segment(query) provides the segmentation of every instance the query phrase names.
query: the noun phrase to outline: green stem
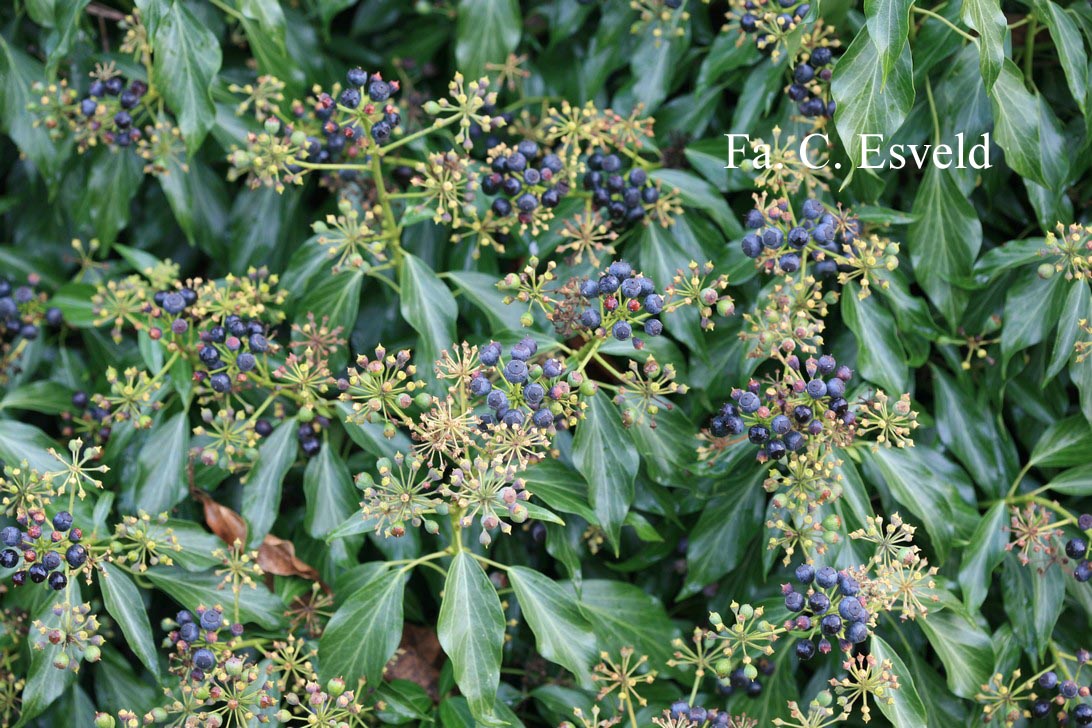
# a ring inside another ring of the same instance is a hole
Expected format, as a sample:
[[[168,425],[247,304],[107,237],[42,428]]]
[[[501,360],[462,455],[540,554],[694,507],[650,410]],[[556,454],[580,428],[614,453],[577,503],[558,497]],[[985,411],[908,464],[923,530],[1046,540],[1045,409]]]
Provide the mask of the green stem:
[[[1020,484],[1029,471],[1032,466],[1032,462],[1028,462],[1020,471],[1012,483],[1007,493],[1006,500],[1012,497],[1016,492]]]
[[[510,569],[508,566],[492,560],[478,554],[471,552],[471,554],[475,559],[484,564],[506,572]]]
[[[407,135],[381,148],[379,154],[384,156],[391,151],[427,135],[435,131],[447,127],[459,120],[459,116],[452,116]]]
[[[911,7],[912,11],[935,19],[946,25],[955,32],[966,40],[977,45],[978,41],[977,38],[964,31],[942,15],[930,10],[916,6]]]
[[[1023,60],[1025,81],[1029,86],[1034,87],[1034,83],[1032,77],[1032,73],[1036,36],[1038,32],[1038,18],[1032,17],[1028,28]]]

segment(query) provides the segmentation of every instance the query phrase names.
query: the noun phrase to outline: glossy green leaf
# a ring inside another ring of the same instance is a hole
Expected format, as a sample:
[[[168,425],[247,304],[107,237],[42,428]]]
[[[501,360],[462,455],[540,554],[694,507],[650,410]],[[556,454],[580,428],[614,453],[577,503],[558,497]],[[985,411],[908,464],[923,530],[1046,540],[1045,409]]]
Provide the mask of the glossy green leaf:
[[[519,43],[522,29],[522,19],[519,3],[515,0],[459,0],[455,28],[455,56],[458,67],[470,81],[486,74],[486,63],[502,64]]]
[[[225,619],[257,624],[267,629],[277,629],[285,624],[285,604],[261,583],[252,588],[244,588],[239,603],[238,620],[235,615],[230,591],[221,590],[222,577],[210,571],[199,573],[188,572],[177,567],[156,566],[142,575],[155,586],[173,598],[178,605],[192,611],[200,605],[222,604],[225,609]]]
[[[632,449],[617,446],[629,439],[621,423],[619,411],[610,403],[606,394],[600,393],[588,400],[588,407],[584,419],[577,426],[573,442],[573,457],[576,467],[588,483],[590,504],[617,552],[621,525],[635,497],[634,481],[639,467],[639,458]]]
[[[969,202],[959,189],[951,172],[931,165],[926,171],[914,201],[913,212],[919,217],[909,226],[907,245],[918,281],[945,318],[952,325],[958,324],[968,301],[968,294],[953,284],[961,278],[970,275],[982,241],[982,225]]]
[[[962,4],[961,17],[968,26],[978,32],[979,38],[978,43],[982,76],[988,91],[992,90],[1002,71],[1002,65],[1005,60],[1004,48],[1007,20],[1001,9],[1000,0],[966,0]]]
[[[403,317],[420,335],[415,353],[420,369],[429,377],[432,368],[431,363],[438,359],[441,351],[452,347],[456,340],[455,325],[457,314],[457,305],[451,292],[424,261],[410,254],[404,254],[400,281],[400,306]]]
[[[467,699],[472,713],[479,724],[489,726],[502,724],[495,715],[494,702],[500,678],[501,650],[504,641],[505,621],[499,598],[493,585],[476,559],[465,551],[457,554],[450,565],[445,583],[437,625],[437,632],[440,643],[454,667],[455,680],[461,692]]]
[[[248,540],[251,547],[256,547],[270,530],[276,517],[281,499],[283,481],[289,469],[295,461],[298,447],[296,419],[290,418],[282,423],[266,438],[259,448],[258,460],[247,477],[243,492],[241,513],[248,523]]]
[[[877,134],[888,140],[901,126],[914,102],[913,63],[909,44],[904,42],[892,51],[896,54],[896,60],[886,68],[867,27],[862,27],[838,62],[837,71],[832,79],[831,90],[838,107],[835,114],[836,127],[843,146],[856,168],[862,164],[862,135]]]
[[[171,0],[169,6],[164,7],[154,35],[155,49],[153,70],[155,83],[178,117],[178,124],[189,152],[193,154],[200,146],[213,124],[215,113],[210,89],[215,76],[220,69],[222,60],[220,45],[215,36],[182,0]]]
[[[563,666],[578,677],[583,684],[591,685],[591,667],[597,661],[596,639],[591,625],[579,609],[577,600],[552,580],[532,569],[521,567],[513,567],[507,573],[524,615],[536,638],[536,645],[539,652],[545,658]]]
[[[898,677],[899,688],[888,693],[889,700],[877,700],[876,704],[882,714],[897,728],[915,728],[928,724],[926,709],[910,671],[896,650],[877,635],[873,635],[869,641],[870,652],[879,662],[890,661],[892,673]]]
[[[971,699],[989,679],[993,672],[994,662],[994,651],[988,635],[976,624],[967,617],[951,610],[930,613],[928,617],[917,622],[946,668],[948,688],[958,696]]]
[[[403,606],[406,577],[397,569],[388,569],[379,573],[347,597],[330,619],[319,642],[319,662],[324,678],[343,677],[351,684],[359,677],[364,677],[370,685],[381,685],[384,667],[397,650],[403,632]]]
[[[1092,443],[1092,427],[1082,416],[1073,416],[1055,423],[1048,427],[1039,438],[1030,456],[1029,463],[1043,467],[1068,467],[1086,464]]]
[[[155,642],[148,616],[139,590],[127,574],[112,564],[102,564],[103,576],[99,581],[106,609],[118,624],[125,636],[127,645],[148,669],[158,678],[160,674]]]
[[[883,71],[882,80],[886,80],[899,60],[900,53],[907,40],[909,29],[909,12],[912,4],[911,0],[865,0],[864,9],[869,36],[879,56]]]
[[[138,469],[135,486],[135,502],[138,508],[148,513],[156,514],[167,511],[188,495],[188,488],[185,474],[189,445],[190,427],[186,413],[180,412],[162,422],[150,433],[137,458]]]

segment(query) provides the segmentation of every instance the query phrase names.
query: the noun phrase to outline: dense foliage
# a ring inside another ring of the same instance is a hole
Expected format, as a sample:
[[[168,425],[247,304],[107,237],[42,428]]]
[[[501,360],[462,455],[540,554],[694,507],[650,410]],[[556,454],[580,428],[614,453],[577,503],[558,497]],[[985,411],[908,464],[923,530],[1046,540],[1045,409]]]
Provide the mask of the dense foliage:
[[[528,0],[15,0],[0,7],[0,461],[0,724],[46,726],[434,725],[439,726],[755,726],[1092,724],[1088,671],[1092,606],[1092,332],[1090,184],[1092,6],[1082,0],[949,0],[927,7],[904,0]]]

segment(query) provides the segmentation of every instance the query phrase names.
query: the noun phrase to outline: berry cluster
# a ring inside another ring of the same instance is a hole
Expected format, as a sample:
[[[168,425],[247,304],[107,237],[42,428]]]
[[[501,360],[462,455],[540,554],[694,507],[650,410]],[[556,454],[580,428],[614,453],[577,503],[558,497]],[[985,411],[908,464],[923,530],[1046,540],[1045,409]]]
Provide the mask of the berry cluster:
[[[196,611],[196,615],[187,610],[178,611],[175,622],[175,628],[168,633],[167,642],[176,649],[176,657],[189,672],[190,677],[195,681],[204,681],[220,662],[220,658],[217,653],[225,651],[221,648],[220,631],[225,626],[222,609],[218,606],[209,608],[201,606]],[[244,628],[241,623],[230,624],[229,630],[231,635],[236,638],[242,635]]]
[[[104,444],[108,441],[112,431],[109,419],[109,410],[92,401],[90,396],[85,391],[77,391],[71,398],[72,407],[76,410],[74,414],[68,412],[62,413],[62,419],[68,422],[74,419],[78,421],[79,426],[99,444]],[[62,434],[69,439],[77,434],[71,425],[66,425],[63,429]]]
[[[322,446],[321,432],[330,426],[330,420],[326,417],[317,415],[308,422],[301,423],[297,430],[297,439],[301,450],[306,457],[310,458],[318,454]],[[272,431],[272,427],[267,421],[262,429],[258,434],[264,437]],[[258,424],[266,421],[262,420]]]
[[[524,140],[519,142],[514,151],[502,144],[490,150],[487,160],[491,170],[483,176],[480,183],[482,192],[494,198],[490,208],[498,218],[507,218],[514,213],[521,225],[532,224],[535,212],[540,206],[549,209],[556,208],[568,190],[568,183],[560,177],[563,167],[561,159],[555,154],[546,152],[539,144],[531,140]]]
[[[746,431],[748,440],[760,448],[759,459],[779,459],[804,448],[809,437],[819,437],[829,430],[833,433],[855,426],[856,416],[845,396],[847,383],[852,377],[852,371],[846,366],[839,366],[833,356],[823,355],[817,359],[809,358],[802,366],[807,377],[787,378],[763,391],[757,381],[752,380],[746,390],[734,389],[732,395],[733,401],[725,403],[710,422],[710,432],[715,437],[738,436]],[[787,359],[790,369],[800,372],[799,358],[794,355]]]
[[[745,227],[752,231],[745,235],[741,243],[744,254],[751,258],[765,257],[769,261],[776,261],[778,268],[785,273],[793,273],[800,269],[803,255],[817,261],[814,270],[817,277],[829,277],[839,272],[839,264],[832,259],[852,250],[852,246],[860,234],[860,222],[854,218],[842,220],[829,213],[819,199],[807,198],[801,208],[801,221],[797,222],[791,214],[787,200],[780,200],[764,209],[757,207],[749,211],[744,219]]]
[[[35,292],[35,287],[38,281],[37,276],[31,276],[26,285],[14,286],[6,279],[0,277],[0,380],[30,342],[38,338],[43,323],[53,328],[60,328],[64,322],[61,309],[45,306],[46,295]]]
[[[715,709],[710,710],[698,705],[692,705],[686,700],[681,699],[672,703],[668,712],[672,720],[686,719],[694,726],[707,726],[714,728],[731,725],[730,721],[731,717],[729,713]]]
[[[735,6],[729,16],[738,18],[738,26],[743,33],[753,36],[758,50],[767,55],[774,54],[778,46],[789,33],[798,27],[811,9],[810,3],[803,0],[777,0],[777,8],[773,7],[773,0],[744,0],[737,9]]]
[[[1051,670],[1040,675],[1037,682],[1039,688],[1056,694],[1054,698],[1043,697],[1033,694],[1033,699],[1029,712],[1032,718],[1043,719],[1049,716],[1054,705],[1061,706],[1059,720],[1061,725],[1069,725],[1068,718],[1077,726],[1092,726],[1092,704],[1081,702],[1067,710],[1066,706],[1070,701],[1088,697],[1092,692],[1092,688],[1078,683],[1079,669],[1088,663],[1092,657],[1087,649],[1077,650],[1078,673],[1073,678],[1061,679],[1055,671]]]
[[[769,659],[764,657],[758,659],[753,664],[738,666],[725,677],[718,679],[718,692],[724,696],[731,696],[738,691],[750,698],[756,698],[761,695],[764,687],[760,678],[773,675],[776,665]]]
[[[153,302],[161,311],[152,313],[174,317],[170,325],[171,332],[177,335],[185,334],[189,329],[189,322],[184,317],[188,308],[192,307],[198,300],[198,294],[190,287],[184,287],[179,289],[163,290],[153,293]],[[150,329],[149,334],[154,340],[162,337],[162,329],[157,326]]]
[[[522,426],[528,419],[537,427],[542,428],[566,424],[579,400],[574,390],[579,389],[579,382],[572,382],[564,378],[566,366],[559,360],[551,357],[540,364],[531,361],[537,352],[537,344],[529,336],[510,348],[508,362],[502,361],[502,348],[497,342],[490,342],[481,349],[478,356],[485,368],[472,374],[467,387],[472,395],[485,398],[487,405],[494,413],[481,416],[480,421],[484,427],[502,423],[512,427]],[[493,380],[488,376],[490,372],[501,375]]]
[[[659,336],[663,331],[663,324],[657,316],[665,310],[664,296],[656,292],[655,283],[649,278],[634,271],[628,262],[620,260],[611,263],[606,272],[596,280],[587,279],[580,284],[579,293],[590,305],[581,312],[578,319],[581,326],[603,336],[611,335],[621,342],[632,338],[634,349],[643,349],[643,341],[634,335],[634,329],[639,325],[647,336]]]
[[[140,139],[143,133],[135,126],[133,115],[148,89],[147,84],[139,79],[132,80],[127,87],[123,78],[118,75],[109,78],[95,80],[89,88],[88,95],[79,101],[79,113],[83,120],[86,132],[93,137],[100,138],[106,143],[126,147]]]
[[[369,74],[358,67],[347,72],[348,87],[341,91],[336,103],[330,95],[324,92],[319,94],[314,109],[315,116],[322,122],[322,131],[326,139],[326,145],[320,149],[317,145],[317,140],[307,139],[308,158],[314,153],[320,161],[324,150],[330,159],[339,155],[351,141],[358,138],[362,132],[360,124],[364,123],[371,137],[377,145],[383,145],[389,140],[394,130],[401,125],[401,116],[395,107],[387,102],[399,89],[399,81],[385,81],[380,73]],[[340,107],[351,113],[339,121],[334,114]]]
[[[869,623],[871,617],[860,596],[860,584],[851,576],[827,566],[818,569],[804,563],[794,571],[797,580],[807,592],[796,591],[792,584],[787,583],[781,586],[786,608],[799,615],[786,621],[785,628],[801,637],[795,647],[797,658],[807,661],[818,652],[828,655],[832,648],[831,639],[838,639],[842,650],[849,650],[851,646],[865,641],[870,634]],[[818,632],[819,642],[813,641]]]
[[[1079,582],[1084,583],[1092,579],[1092,559],[1090,559],[1089,544],[1087,535],[1072,537],[1065,545],[1065,552],[1068,557],[1078,563],[1074,571],[1074,578]],[[1078,527],[1085,533],[1092,531],[1092,514],[1081,514],[1078,519]]]
[[[13,569],[22,563],[25,568],[12,574],[12,581],[15,586],[23,586],[27,579],[34,583],[48,582],[49,586],[58,591],[64,589],[68,583],[65,566],[73,570],[83,567],[87,559],[87,550],[80,542],[82,538],[82,530],[74,526],[71,513],[64,511],[58,512],[51,521],[52,529],[48,535],[42,530],[47,516],[39,509],[18,517],[18,522],[25,530],[10,525],[0,530],[0,542],[5,547],[0,553],[0,568]]]
[[[596,152],[586,159],[587,171],[583,178],[583,187],[592,194],[593,207],[615,222],[633,224],[646,216],[645,206],[655,204],[659,198],[659,189],[653,185],[643,167],[635,166],[626,175],[622,160],[617,154]]]
[[[222,394],[232,391],[233,382],[243,382],[250,371],[254,370],[258,363],[256,355],[266,353],[271,345],[265,334],[265,325],[255,320],[245,320],[235,314],[225,317],[223,325],[215,325],[201,334],[201,344],[198,350],[198,356],[202,364],[207,368],[207,372],[195,373],[195,378],[203,381],[207,375],[209,386],[217,393]],[[228,358],[231,363],[225,362],[224,357]]]
[[[833,118],[836,108],[835,100],[823,101],[829,97],[829,83],[832,77],[833,50],[828,46],[819,46],[812,51],[808,60],[800,63],[793,69],[793,83],[788,87],[787,94],[789,98],[798,104],[798,109],[803,116],[811,118],[822,117]]]
[[[503,111],[494,104],[486,103],[480,108],[480,114],[501,123],[491,123],[487,132],[479,121],[471,121],[468,133],[474,149],[492,150],[507,140],[507,133],[516,118],[512,112]],[[480,140],[484,142],[480,145],[476,142]]]

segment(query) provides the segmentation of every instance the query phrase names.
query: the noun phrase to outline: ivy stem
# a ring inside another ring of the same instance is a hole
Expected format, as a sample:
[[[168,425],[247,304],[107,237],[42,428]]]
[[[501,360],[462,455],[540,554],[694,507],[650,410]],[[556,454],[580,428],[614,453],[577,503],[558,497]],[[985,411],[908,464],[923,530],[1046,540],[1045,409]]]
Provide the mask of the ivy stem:
[[[978,39],[961,29],[945,17],[929,9],[913,6],[911,9],[912,11],[935,19],[941,22],[966,40],[977,45]]]
[[[492,560],[476,553],[470,552],[475,559],[484,564],[506,572],[510,569],[508,566]]]
[[[1029,461],[1020,471],[1015,478],[1010,487],[1006,496],[1006,501],[1009,501],[1016,492],[1020,484],[1029,471],[1033,464]]]

